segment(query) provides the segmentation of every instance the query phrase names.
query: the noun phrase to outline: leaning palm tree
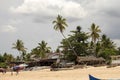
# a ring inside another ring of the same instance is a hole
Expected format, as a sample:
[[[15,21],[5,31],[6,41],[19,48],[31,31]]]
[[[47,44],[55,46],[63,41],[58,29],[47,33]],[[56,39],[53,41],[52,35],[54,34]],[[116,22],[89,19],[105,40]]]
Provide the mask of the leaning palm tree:
[[[96,40],[99,39],[100,35],[99,37],[99,33],[102,31],[99,29],[99,26],[96,26],[94,23],[91,25],[90,32],[91,30],[90,35],[91,37],[93,42],[96,43]]]
[[[55,24],[54,27],[55,30],[59,30],[63,36],[65,38],[66,38],[64,34],[63,33],[63,32],[68,25],[67,26],[66,19],[65,18],[61,18],[63,17],[59,15],[58,16],[56,19],[56,20],[53,21],[53,24]]]
[[[56,19],[56,20],[53,21],[53,24],[55,24],[54,27],[54,29],[60,31],[63,36],[68,43],[70,47],[73,51],[76,56],[77,56],[77,55],[75,51],[70,43],[63,33],[63,31],[67,28],[65,27],[69,27],[68,26],[66,22],[66,19],[64,18],[60,15],[58,15]]]
[[[16,43],[13,43],[13,47],[11,48],[16,49],[19,51],[19,52],[21,56],[21,61],[22,59],[22,53],[26,51],[26,48],[24,47],[24,43],[22,42],[23,41],[18,39]]]

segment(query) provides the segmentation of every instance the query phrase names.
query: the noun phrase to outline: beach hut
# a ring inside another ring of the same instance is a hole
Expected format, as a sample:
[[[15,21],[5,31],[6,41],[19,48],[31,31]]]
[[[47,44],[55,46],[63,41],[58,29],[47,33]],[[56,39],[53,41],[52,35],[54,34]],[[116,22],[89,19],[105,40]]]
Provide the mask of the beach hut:
[[[112,59],[111,64],[112,65],[120,65],[120,55],[116,55],[118,56],[111,56],[111,61]]]
[[[84,57],[78,57],[77,59],[77,63],[83,65],[81,64],[92,65],[101,65],[105,64],[105,59],[101,58],[103,57],[98,58],[93,56],[88,56]]]
[[[12,67],[16,65],[24,64],[26,62],[22,61],[15,61],[7,63],[9,64],[9,67]]]
[[[52,53],[46,53],[46,57],[44,58],[38,58],[34,57],[34,55],[30,58],[34,61],[28,62],[29,67],[40,66],[51,66],[51,64],[56,63],[58,60],[59,59],[63,57],[63,53],[54,53],[50,52]]]
[[[120,65],[120,55],[113,55],[115,56],[110,56],[111,60],[111,62],[108,66],[107,68],[115,67]]]

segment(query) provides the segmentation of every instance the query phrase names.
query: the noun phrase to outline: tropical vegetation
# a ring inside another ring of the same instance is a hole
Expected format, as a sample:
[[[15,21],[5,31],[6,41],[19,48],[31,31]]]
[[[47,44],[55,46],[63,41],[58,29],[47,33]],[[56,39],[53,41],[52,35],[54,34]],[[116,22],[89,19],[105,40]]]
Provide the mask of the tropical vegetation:
[[[82,27],[81,26],[77,26],[75,30],[70,31],[69,35],[66,37],[63,33],[64,31],[68,26],[66,22],[66,19],[64,18],[60,15],[58,15],[56,19],[53,22],[54,26],[54,30],[58,30],[62,34],[64,38],[61,40],[60,44],[61,44],[56,50],[56,52],[62,52],[64,54],[64,58],[70,61],[76,61],[77,57],[82,56],[94,56],[98,58],[101,57],[105,59],[108,64],[111,60],[110,56],[116,55],[120,55],[120,47],[117,48],[117,47],[113,41],[105,34],[101,34],[102,31],[99,26],[94,23],[92,23],[90,28],[89,31],[90,32],[86,32],[82,31]],[[46,53],[48,54],[49,53],[54,51],[51,51],[51,47],[49,47],[47,42],[43,40],[39,43],[38,42],[38,46],[37,46],[31,50],[32,51],[28,53],[27,50],[28,49],[24,47],[24,44],[22,40],[18,39],[13,45],[12,49],[14,49],[18,50],[20,55],[19,55],[16,57],[11,54],[5,52],[3,55],[1,53],[0,58],[0,67],[6,67],[8,63],[12,62],[13,61],[31,61],[31,57],[42,59],[47,58]]]

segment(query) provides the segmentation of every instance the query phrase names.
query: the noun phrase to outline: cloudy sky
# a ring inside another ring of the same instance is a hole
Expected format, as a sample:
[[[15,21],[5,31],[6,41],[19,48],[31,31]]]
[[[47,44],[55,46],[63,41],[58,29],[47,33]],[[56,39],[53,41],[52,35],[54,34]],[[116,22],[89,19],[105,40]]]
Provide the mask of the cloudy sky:
[[[13,50],[12,47],[13,46],[12,44],[16,42],[17,39],[19,39],[23,41],[25,45],[26,48],[28,48],[28,52],[33,48],[37,46],[40,41],[45,40],[48,44],[48,46],[52,47],[52,50],[55,50],[58,45],[60,45],[60,42],[63,37],[62,37],[60,33],[55,31],[53,28],[53,26],[52,21],[56,18],[58,14],[62,15],[63,17],[67,19],[67,22],[69,26],[64,33],[65,33],[66,37],[68,35],[70,31],[76,28],[76,26],[80,25],[81,26],[83,31],[88,31],[88,30],[93,22],[98,25],[99,25],[102,30],[102,34],[105,34],[113,40],[119,47],[120,45],[120,19],[120,0],[0,0],[0,52],[1,54],[5,52],[15,54],[13,55],[17,55],[18,54],[17,50]]]

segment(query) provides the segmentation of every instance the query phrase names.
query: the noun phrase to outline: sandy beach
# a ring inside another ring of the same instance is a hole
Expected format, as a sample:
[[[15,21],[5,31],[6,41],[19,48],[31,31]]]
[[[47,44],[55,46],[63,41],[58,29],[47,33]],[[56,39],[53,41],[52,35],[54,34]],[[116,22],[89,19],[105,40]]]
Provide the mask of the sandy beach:
[[[120,79],[120,66],[117,67],[107,68],[105,66],[103,67],[91,67],[80,69],[81,68],[77,69],[66,70],[54,71],[50,71],[50,69],[37,70],[33,71],[20,71],[19,75],[16,76],[14,72],[14,76],[13,74],[12,76],[10,72],[7,72],[7,73],[3,75],[4,74],[0,73],[0,80],[89,80],[88,75],[89,74],[90,74],[96,77],[103,79],[118,78]]]

